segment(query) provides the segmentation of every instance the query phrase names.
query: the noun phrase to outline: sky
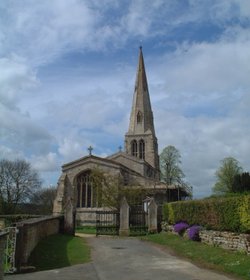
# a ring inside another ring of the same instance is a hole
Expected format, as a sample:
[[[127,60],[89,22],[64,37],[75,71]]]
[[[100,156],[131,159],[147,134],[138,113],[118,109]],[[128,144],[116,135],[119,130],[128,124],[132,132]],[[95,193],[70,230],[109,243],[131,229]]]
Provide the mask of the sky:
[[[56,185],[63,164],[89,154],[87,149],[90,145],[94,147],[93,154],[104,157],[118,151],[119,145],[123,146],[124,136],[128,129],[129,116],[132,102],[138,58],[139,46],[142,44],[156,131],[160,153],[167,145],[173,145],[180,151],[182,162],[181,167],[186,176],[185,180],[193,186],[194,197],[199,198],[209,196],[216,180],[215,173],[221,165],[221,160],[230,156],[238,160],[244,171],[250,171],[249,141],[250,131],[250,0],[244,0],[101,0],[0,0],[0,159],[25,159],[39,172],[45,186]]]

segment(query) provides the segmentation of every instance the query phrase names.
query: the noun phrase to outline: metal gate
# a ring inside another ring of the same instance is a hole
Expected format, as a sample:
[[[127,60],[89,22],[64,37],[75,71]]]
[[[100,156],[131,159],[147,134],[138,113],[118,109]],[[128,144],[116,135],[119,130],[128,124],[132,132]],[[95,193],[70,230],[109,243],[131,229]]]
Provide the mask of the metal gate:
[[[148,233],[147,216],[147,212],[144,211],[141,206],[131,206],[130,209],[129,219],[130,235],[133,236],[145,235]]]
[[[97,211],[96,214],[96,235],[119,235],[120,221],[120,215],[119,211]]]
[[[18,233],[18,229],[15,227],[10,227],[3,229],[7,232],[8,232],[6,245],[4,259],[4,273],[12,273],[16,272],[15,262],[16,244],[16,237]]]

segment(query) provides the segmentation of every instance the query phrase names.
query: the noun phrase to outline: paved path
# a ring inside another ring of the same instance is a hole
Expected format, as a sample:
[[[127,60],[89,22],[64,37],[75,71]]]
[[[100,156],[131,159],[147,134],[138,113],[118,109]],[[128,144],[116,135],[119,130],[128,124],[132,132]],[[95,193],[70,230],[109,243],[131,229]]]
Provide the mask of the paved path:
[[[178,280],[182,279],[189,280],[227,280],[232,279],[220,274],[204,269],[202,269],[188,262],[171,255],[157,247],[153,246],[146,242],[141,241],[135,238],[129,238],[93,237],[87,239],[92,247],[92,256],[93,262],[55,270],[19,275],[6,276],[6,280],[83,280]]]

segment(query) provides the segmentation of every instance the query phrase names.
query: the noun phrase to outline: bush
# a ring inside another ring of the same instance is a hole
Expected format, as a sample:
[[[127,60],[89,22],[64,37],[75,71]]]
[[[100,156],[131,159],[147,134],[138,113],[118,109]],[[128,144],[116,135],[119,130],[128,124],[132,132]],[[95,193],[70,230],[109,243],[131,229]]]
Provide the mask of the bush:
[[[207,199],[192,201],[185,201],[169,203],[165,204],[163,208],[163,219],[170,224],[175,224],[179,221],[186,221],[188,224],[195,225],[197,224],[202,226],[207,229],[211,229],[223,231],[229,231],[246,233],[250,233],[250,195],[241,195],[243,196],[227,197],[218,197]]]
[[[239,210],[240,221],[241,231],[250,232],[250,196],[244,196],[242,200],[240,205]]]
[[[190,240],[196,241],[200,241],[199,232],[201,228],[199,225],[194,225],[190,227],[189,227],[187,231],[188,236]]]
[[[183,235],[183,234],[185,231],[189,226],[187,223],[183,222],[180,222],[174,225],[174,231],[178,233],[179,235]]]

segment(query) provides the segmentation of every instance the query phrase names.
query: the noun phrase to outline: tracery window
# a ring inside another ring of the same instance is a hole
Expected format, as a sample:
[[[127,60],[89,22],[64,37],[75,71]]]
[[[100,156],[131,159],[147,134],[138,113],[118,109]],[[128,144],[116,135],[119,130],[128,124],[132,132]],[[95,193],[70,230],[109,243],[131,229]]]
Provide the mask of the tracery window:
[[[135,140],[134,139],[131,143],[131,153],[132,155],[137,157],[138,153],[137,141]]]
[[[145,159],[145,143],[143,139],[142,138],[139,142],[139,158],[141,159]]]
[[[97,207],[97,198],[96,191],[95,191],[91,182],[91,178],[90,177],[91,171],[87,171],[85,172],[80,174],[77,178],[77,207],[81,207],[85,208],[92,207]]]

